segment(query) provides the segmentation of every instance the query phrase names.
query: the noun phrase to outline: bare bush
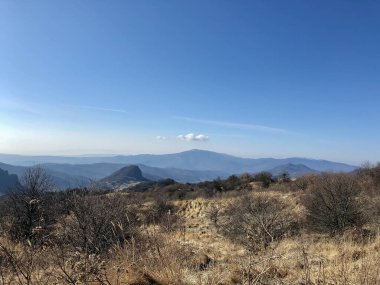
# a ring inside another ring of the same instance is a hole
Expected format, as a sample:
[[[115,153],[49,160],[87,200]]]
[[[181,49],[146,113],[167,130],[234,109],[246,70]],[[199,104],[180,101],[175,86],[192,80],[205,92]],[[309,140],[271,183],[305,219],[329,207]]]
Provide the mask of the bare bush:
[[[160,225],[163,230],[169,232],[175,229],[179,226],[181,222],[181,218],[177,214],[176,208],[173,204],[166,200],[157,200],[159,201],[154,201],[152,205],[148,208],[145,214],[145,224],[151,224]]]
[[[126,203],[122,195],[85,195],[87,196],[74,195],[71,199],[72,209],[69,215],[58,222],[57,236],[60,242],[69,245],[75,248],[79,248],[82,252],[91,253],[100,253],[104,252],[112,246],[117,245],[121,245],[137,234],[137,216]]]
[[[207,210],[206,215],[215,227],[218,232],[219,229],[219,221],[221,217],[222,213],[222,209],[218,205],[214,204]]]
[[[304,205],[308,211],[308,215],[309,225],[314,228],[334,234],[340,232],[349,227],[357,226],[361,226],[364,222],[363,212],[358,199],[360,192],[360,188],[354,176],[347,174],[322,174],[317,179],[304,201]]]
[[[362,166],[357,172],[357,179],[362,191],[367,195],[373,197],[378,196],[380,193],[380,163],[376,166],[374,166],[369,163],[366,163],[362,165]]]
[[[42,247],[36,247],[30,243],[24,243],[0,242],[0,284],[5,285],[11,285],[15,284],[20,285],[47,285],[51,283],[52,277],[48,262],[43,258],[44,252]]]
[[[68,251],[66,245],[57,245],[51,249],[50,253],[51,255],[51,263],[55,266],[54,276],[56,280],[60,282],[59,284],[67,284],[71,285],[84,284],[90,284],[94,283],[104,285],[109,285],[114,284],[109,281],[109,274],[107,269],[105,260],[103,260],[101,256],[97,254],[89,254],[77,251],[75,252],[69,250]]]
[[[287,235],[293,234],[298,230],[298,225],[294,216],[288,205],[278,199],[264,194],[254,196],[247,196],[243,197],[229,207],[224,214],[225,218],[224,232],[231,238],[239,241],[251,249],[257,249],[261,247],[266,248],[272,242],[280,239]]]

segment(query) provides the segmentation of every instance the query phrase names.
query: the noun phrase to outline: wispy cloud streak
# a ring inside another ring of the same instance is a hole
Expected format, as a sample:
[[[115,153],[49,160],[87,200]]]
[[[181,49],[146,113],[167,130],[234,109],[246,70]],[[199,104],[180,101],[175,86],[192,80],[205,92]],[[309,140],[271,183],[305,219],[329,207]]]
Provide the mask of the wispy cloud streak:
[[[222,127],[238,129],[245,130],[250,130],[266,132],[272,133],[283,134],[293,135],[297,135],[299,134],[285,129],[266,126],[254,124],[239,123],[222,121],[210,120],[199,119],[187,117],[177,116],[173,118],[180,120],[197,123],[202,124]]]
[[[129,113],[125,110],[121,109],[105,108],[92,106],[75,106],[78,108],[91,110],[100,111],[112,112],[123,113]]]

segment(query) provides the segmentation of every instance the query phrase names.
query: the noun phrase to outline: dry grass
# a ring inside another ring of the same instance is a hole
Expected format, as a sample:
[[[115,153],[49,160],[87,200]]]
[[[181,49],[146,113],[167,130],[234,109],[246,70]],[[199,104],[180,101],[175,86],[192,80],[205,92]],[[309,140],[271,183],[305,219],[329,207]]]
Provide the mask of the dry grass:
[[[98,284],[111,285],[132,284],[136,285],[151,284],[173,285],[218,284],[283,284],[364,285],[380,284],[380,236],[375,237],[371,240],[358,241],[352,232],[333,238],[329,236],[303,231],[296,237],[283,239],[270,245],[265,251],[251,252],[241,245],[223,236],[215,225],[209,218],[210,211],[217,206],[222,211],[239,197],[240,193],[230,193],[213,198],[199,198],[191,200],[179,200],[173,202],[183,220],[181,226],[170,232],[164,231],[157,225],[142,225],[141,230],[142,234],[138,241],[133,240],[124,245],[115,247],[103,256],[78,256],[75,261],[75,253],[67,253],[61,264],[66,269],[72,280],[59,267],[57,261],[59,256],[56,251],[48,250],[36,251],[8,240],[0,240],[2,246],[11,252],[15,262],[19,264],[21,269],[31,275],[29,282],[22,273],[10,265],[4,250],[0,251],[0,285],[81,284]],[[265,194],[281,199],[292,205],[295,212],[301,220],[305,211],[300,202],[302,193],[297,192],[280,192],[272,191]],[[150,208],[150,203],[140,208],[145,211]],[[263,195],[263,193],[252,192],[248,195]]]

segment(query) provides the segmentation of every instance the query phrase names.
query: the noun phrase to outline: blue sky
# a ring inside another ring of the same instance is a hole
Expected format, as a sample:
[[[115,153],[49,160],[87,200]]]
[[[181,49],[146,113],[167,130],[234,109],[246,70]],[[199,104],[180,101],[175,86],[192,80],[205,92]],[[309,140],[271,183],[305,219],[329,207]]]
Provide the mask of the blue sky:
[[[313,1],[309,0],[275,1],[168,1],[96,1],[30,1],[2,0],[0,4],[0,152],[26,154],[151,153],[166,153],[196,148],[213,150],[246,157],[284,157],[297,156],[327,159],[355,163],[380,161],[380,111],[380,1]]]

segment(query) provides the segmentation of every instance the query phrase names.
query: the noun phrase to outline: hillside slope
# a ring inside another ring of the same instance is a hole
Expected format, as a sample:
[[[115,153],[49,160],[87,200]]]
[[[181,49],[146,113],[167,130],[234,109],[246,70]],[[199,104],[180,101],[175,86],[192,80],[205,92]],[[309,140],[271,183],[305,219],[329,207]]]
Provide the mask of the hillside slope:
[[[66,173],[48,169],[43,167],[46,171],[49,176],[54,187],[61,189],[73,188],[78,187],[82,187],[91,184],[91,179],[83,176],[71,174]],[[0,163],[0,168],[7,171],[11,174],[15,174],[20,178],[28,167],[21,166],[17,166]]]
[[[9,174],[8,171],[4,170],[0,168],[0,195],[5,193],[12,188],[17,187],[17,186],[19,183],[17,176],[18,175],[13,174]]]

